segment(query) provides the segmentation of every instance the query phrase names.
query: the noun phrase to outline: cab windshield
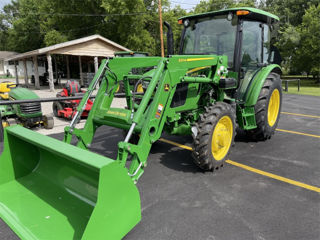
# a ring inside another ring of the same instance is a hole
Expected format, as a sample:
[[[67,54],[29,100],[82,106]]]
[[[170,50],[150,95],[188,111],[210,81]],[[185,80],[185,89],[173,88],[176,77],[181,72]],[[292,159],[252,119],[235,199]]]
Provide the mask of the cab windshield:
[[[229,67],[233,67],[233,58],[236,38],[237,20],[237,16],[234,16],[231,14],[227,15],[222,15],[193,20],[191,19],[188,25],[185,30],[183,41],[182,54],[188,55],[189,54],[206,54],[208,55],[213,54],[220,55],[224,55],[228,56],[228,63]]]

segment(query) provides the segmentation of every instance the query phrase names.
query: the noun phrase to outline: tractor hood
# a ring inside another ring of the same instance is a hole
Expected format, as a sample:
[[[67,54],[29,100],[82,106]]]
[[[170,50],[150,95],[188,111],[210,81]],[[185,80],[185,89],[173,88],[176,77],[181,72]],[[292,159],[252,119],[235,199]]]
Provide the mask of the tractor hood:
[[[25,88],[21,88],[20,87],[12,89],[9,93],[10,98],[12,98],[16,100],[35,99],[39,99],[38,95],[31,91],[31,90]]]

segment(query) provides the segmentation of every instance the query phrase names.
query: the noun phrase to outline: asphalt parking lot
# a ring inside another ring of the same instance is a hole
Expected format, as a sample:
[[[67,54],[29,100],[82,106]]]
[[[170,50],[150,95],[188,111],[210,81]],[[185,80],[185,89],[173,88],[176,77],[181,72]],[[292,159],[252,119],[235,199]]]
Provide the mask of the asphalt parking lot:
[[[320,239],[320,233],[320,122],[320,97],[289,95],[284,95],[281,118],[276,132],[272,139],[265,142],[253,142],[243,137],[238,137],[226,164],[223,169],[213,173],[209,172],[205,173],[200,170],[192,163],[190,148],[193,139],[186,137],[178,137],[163,135],[163,138],[180,144],[179,146],[159,140],[152,148],[148,161],[148,166],[137,185],[140,192],[142,209],[142,220],[124,239],[129,240],[133,239],[146,240],[170,239],[185,240],[229,240],[233,239],[246,240],[255,239],[259,240],[276,239]],[[103,126],[96,134],[91,150],[111,158],[116,158],[117,141],[123,140],[121,130]],[[0,220],[0,239],[18,239],[4,223]],[[62,133],[51,136],[62,140]]]

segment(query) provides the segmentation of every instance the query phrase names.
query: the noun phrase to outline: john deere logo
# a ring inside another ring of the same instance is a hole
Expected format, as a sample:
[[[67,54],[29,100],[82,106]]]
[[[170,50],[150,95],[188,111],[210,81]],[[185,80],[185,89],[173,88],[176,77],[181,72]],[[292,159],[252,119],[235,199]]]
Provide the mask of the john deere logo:
[[[127,115],[125,113],[114,111],[109,111],[111,110],[107,111],[107,115],[108,114],[116,116],[126,117]]]
[[[165,84],[164,88],[164,92],[165,90],[166,92],[170,90],[170,88],[169,84]]]
[[[178,62],[188,62],[197,61],[208,60],[212,60],[215,58],[213,57],[209,57],[205,58],[187,58],[179,59]]]

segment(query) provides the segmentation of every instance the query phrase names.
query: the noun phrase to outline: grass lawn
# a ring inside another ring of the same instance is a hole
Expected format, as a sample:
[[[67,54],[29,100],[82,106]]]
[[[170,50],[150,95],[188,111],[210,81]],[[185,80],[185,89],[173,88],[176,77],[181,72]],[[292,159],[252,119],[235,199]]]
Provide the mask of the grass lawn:
[[[0,79],[15,79],[15,77],[12,77],[0,76]]]
[[[288,83],[288,92],[283,91],[283,93],[294,94],[309,95],[316,96],[320,96],[320,83],[316,83],[316,80],[312,79],[313,80],[307,79],[301,79],[300,84],[300,90],[298,93],[298,81],[293,81]],[[285,89],[285,84],[284,82],[282,83],[283,89]]]

